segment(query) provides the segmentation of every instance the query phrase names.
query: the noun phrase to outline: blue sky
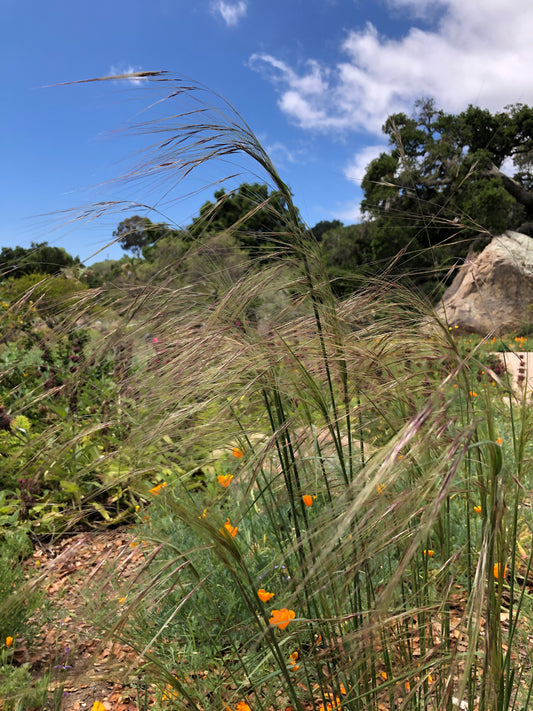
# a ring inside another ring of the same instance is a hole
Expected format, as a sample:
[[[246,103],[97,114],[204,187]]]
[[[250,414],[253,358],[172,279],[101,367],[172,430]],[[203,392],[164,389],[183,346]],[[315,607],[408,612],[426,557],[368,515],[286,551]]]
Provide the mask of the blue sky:
[[[2,0],[3,38],[0,54],[4,71],[2,148],[3,192],[0,247],[46,240],[89,262],[123,255],[118,245],[108,246],[119,220],[140,210],[127,208],[127,201],[157,206],[165,218],[178,225],[188,225],[203,203],[214,194],[213,184],[228,172],[240,172],[227,187],[258,178],[246,172],[246,165],[213,166],[173,188],[117,182],[150,139],[120,130],[152,115],[141,111],[158,97],[151,86],[141,82],[61,83],[131,71],[164,70],[199,81],[227,99],[241,114],[270,153],[283,179],[290,185],[303,217],[311,227],[321,220],[341,219],[346,225],[359,221],[360,183],[366,164],[385,147],[380,128],[388,114],[401,110],[410,111],[416,98],[432,96],[443,109],[459,112],[470,103],[498,111],[511,102],[533,103],[533,3],[529,0],[265,0],[96,0],[89,3],[61,0]],[[90,220],[73,220],[88,204],[101,201],[121,201],[121,209]],[[178,107],[165,104],[157,110],[177,111]]]

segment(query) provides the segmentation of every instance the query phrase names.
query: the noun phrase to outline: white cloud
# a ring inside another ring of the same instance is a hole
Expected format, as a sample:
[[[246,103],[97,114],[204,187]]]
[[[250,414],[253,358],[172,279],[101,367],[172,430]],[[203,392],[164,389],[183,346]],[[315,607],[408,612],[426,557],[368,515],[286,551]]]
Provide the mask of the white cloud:
[[[366,172],[367,167],[373,159],[377,158],[381,153],[387,151],[388,146],[384,143],[380,144],[367,146],[357,153],[355,155],[351,162],[345,167],[344,174],[347,179],[359,185],[361,182]]]
[[[298,123],[305,128],[312,128],[318,125],[324,128],[329,127],[328,122],[332,121],[332,128],[335,119],[329,118],[325,109],[322,105],[322,98],[328,95],[330,91],[328,80],[328,70],[321,68],[318,62],[310,59],[306,64],[306,71],[300,76],[283,61],[277,59],[270,54],[258,53],[250,56],[249,65],[253,70],[263,73],[270,80],[282,88],[279,104],[282,111],[292,117],[298,117]]]
[[[141,67],[135,67],[131,65],[126,66],[120,65],[111,65],[109,72],[109,76],[121,76],[130,74],[134,74],[142,71]],[[132,76],[131,79],[126,80],[130,83],[135,86],[139,86],[143,84],[145,80],[139,77]]]
[[[355,199],[347,205],[341,207],[334,211],[333,215],[334,219],[338,219],[344,223],[349,225],[352,224],[359,224],[365,219],[365,215],[361,211],[359,203]]]
[[[250,60],[250,67],[266,75],[279,88],[279,107],[293,122],[306,129],[367,131],[378,135],[387,115],[399,111],[411,111],[416,98],[431,96],[435,98],[437,106],[451,112],[462,111],[470,102],[492,110],[501,110],[505,104],[518,102],[533,103],[533,86],[529,69],[533,64],[533,5],[530,0],[513,0],[512,9],[507,0],[388,0],[389,8],[420,17],[436,17],[429,30],[413,26],[405,36],[395,40],[380,34],[370,22],[365,28],[348,32],[340,48],[344,58],[331,68],[311,59],[298,71],[270,54],[254,54]]]
[[[247,0],[240,0],[237,2],[231,3],[224,0],[214,0],[211,4],[211,9],[214,14],[218,14],[221,16],[228,27],[236,26],[241,19],[247,14]]]

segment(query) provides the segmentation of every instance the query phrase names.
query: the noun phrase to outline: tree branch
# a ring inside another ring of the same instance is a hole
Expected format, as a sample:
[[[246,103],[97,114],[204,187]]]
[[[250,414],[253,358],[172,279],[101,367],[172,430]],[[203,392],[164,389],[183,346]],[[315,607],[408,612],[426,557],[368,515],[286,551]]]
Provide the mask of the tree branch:
[[[486,171],[486,175],[500,178],[504,187],[511,196],[512,196],[525,208],[528,218],[533,218],[533,192],[527,190],[517,181],[506,175],[492,162],[490,169]]]

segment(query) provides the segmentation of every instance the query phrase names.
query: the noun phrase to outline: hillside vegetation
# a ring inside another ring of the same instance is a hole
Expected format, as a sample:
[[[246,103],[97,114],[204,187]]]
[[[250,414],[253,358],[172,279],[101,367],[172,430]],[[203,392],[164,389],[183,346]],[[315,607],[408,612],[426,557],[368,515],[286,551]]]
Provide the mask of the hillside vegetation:
[[[17,657],[17,646],[30,647],[37,620],[42,619],[46,576],[11,563],[28,558],[33,543],[52,541],[73,531],[127,525],[146,553],[144,566],[121,587],[110,571],[113,595],[89,588],[94,624],[109,638],[129,644],[136,654],[129,672],[146,689],[138,708],[250,711],[405,709],[527,709],[533,685],[531,650],[531,409],[527,390],[513,391],[495,351],[528,350],[528,339],[518,332],[502,339],[456,338],[445,323],[436,322],[422,288],[433,292],[441,270],[438,243],[420,249],[438,265],[421,286],[420,270],[408,271],[410,247],[389,265],[376,252],[376,236],[391,212],[360,226],[318,225],[316,235],[303,224],[290,190],[247,125],[230,106],[172,78],[156,78],[168,90],[171,116],[150,124],[159,148],[144,166],[147,176],[163,172],[171,150],[174,182],[207,160],[239,154],[254,160],[266,183],[244,183],[235,192],[220,192],[183,231],[135,214],[119,223],[115,236],[133,256],[85,269],[75,262],[62,271],[6,275],[1,285],[0,478],[0,694],[4,709],[61,709],[61,689]],[[420,216],[424,231],[430,229],[431,217]],[[354,244],[362,257],[348,261]],[[95,698],[92,711],[106,708]]]

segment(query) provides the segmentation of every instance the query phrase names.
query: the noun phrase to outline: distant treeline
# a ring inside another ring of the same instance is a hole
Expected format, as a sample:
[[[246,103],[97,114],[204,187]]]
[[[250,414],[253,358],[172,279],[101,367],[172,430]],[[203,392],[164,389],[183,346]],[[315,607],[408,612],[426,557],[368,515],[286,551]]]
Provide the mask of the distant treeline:
[[[533,108],[517,103],[496,114],[473,106],[455,116],[436,108],[432,99],[417,100],[411,117],[401,113],[389,117],[383,127],[390,146],[368,165],[363,180],[362,224],[345,225],[338,220],[322,221],[310,229],[302,228],[319,246],[319,256],[338,296],[352,292],[357,279],[379,274],[410,279],[415,286],[436,298],[471,248],[482,245],[495,234],[511,229],[533,234]],[[112,235],[132,257],[99,263],[87,270],[86,283],[93,286],[135,272],[135,280],[152,279],[158,274],[168,275],[169,265],[180,265],[187,278],[201,278],[211,262],[235,272],[247,261],[259,264],[283,257],[287,247],[286,236],[288,212],[281,194],[260,183],[245,183],[233,191],[217,190],[212,201],[206,201],[190,225],[179,229],[135,214],[121,221]],[[0,273],[4,279],[32,273],[54,274],[66,267],[80,265],[79,259],[45,242],[31,245],[30,249],[4,247],[0,254]],[[192,246],[196,248],[195,257],[190,256]]]

